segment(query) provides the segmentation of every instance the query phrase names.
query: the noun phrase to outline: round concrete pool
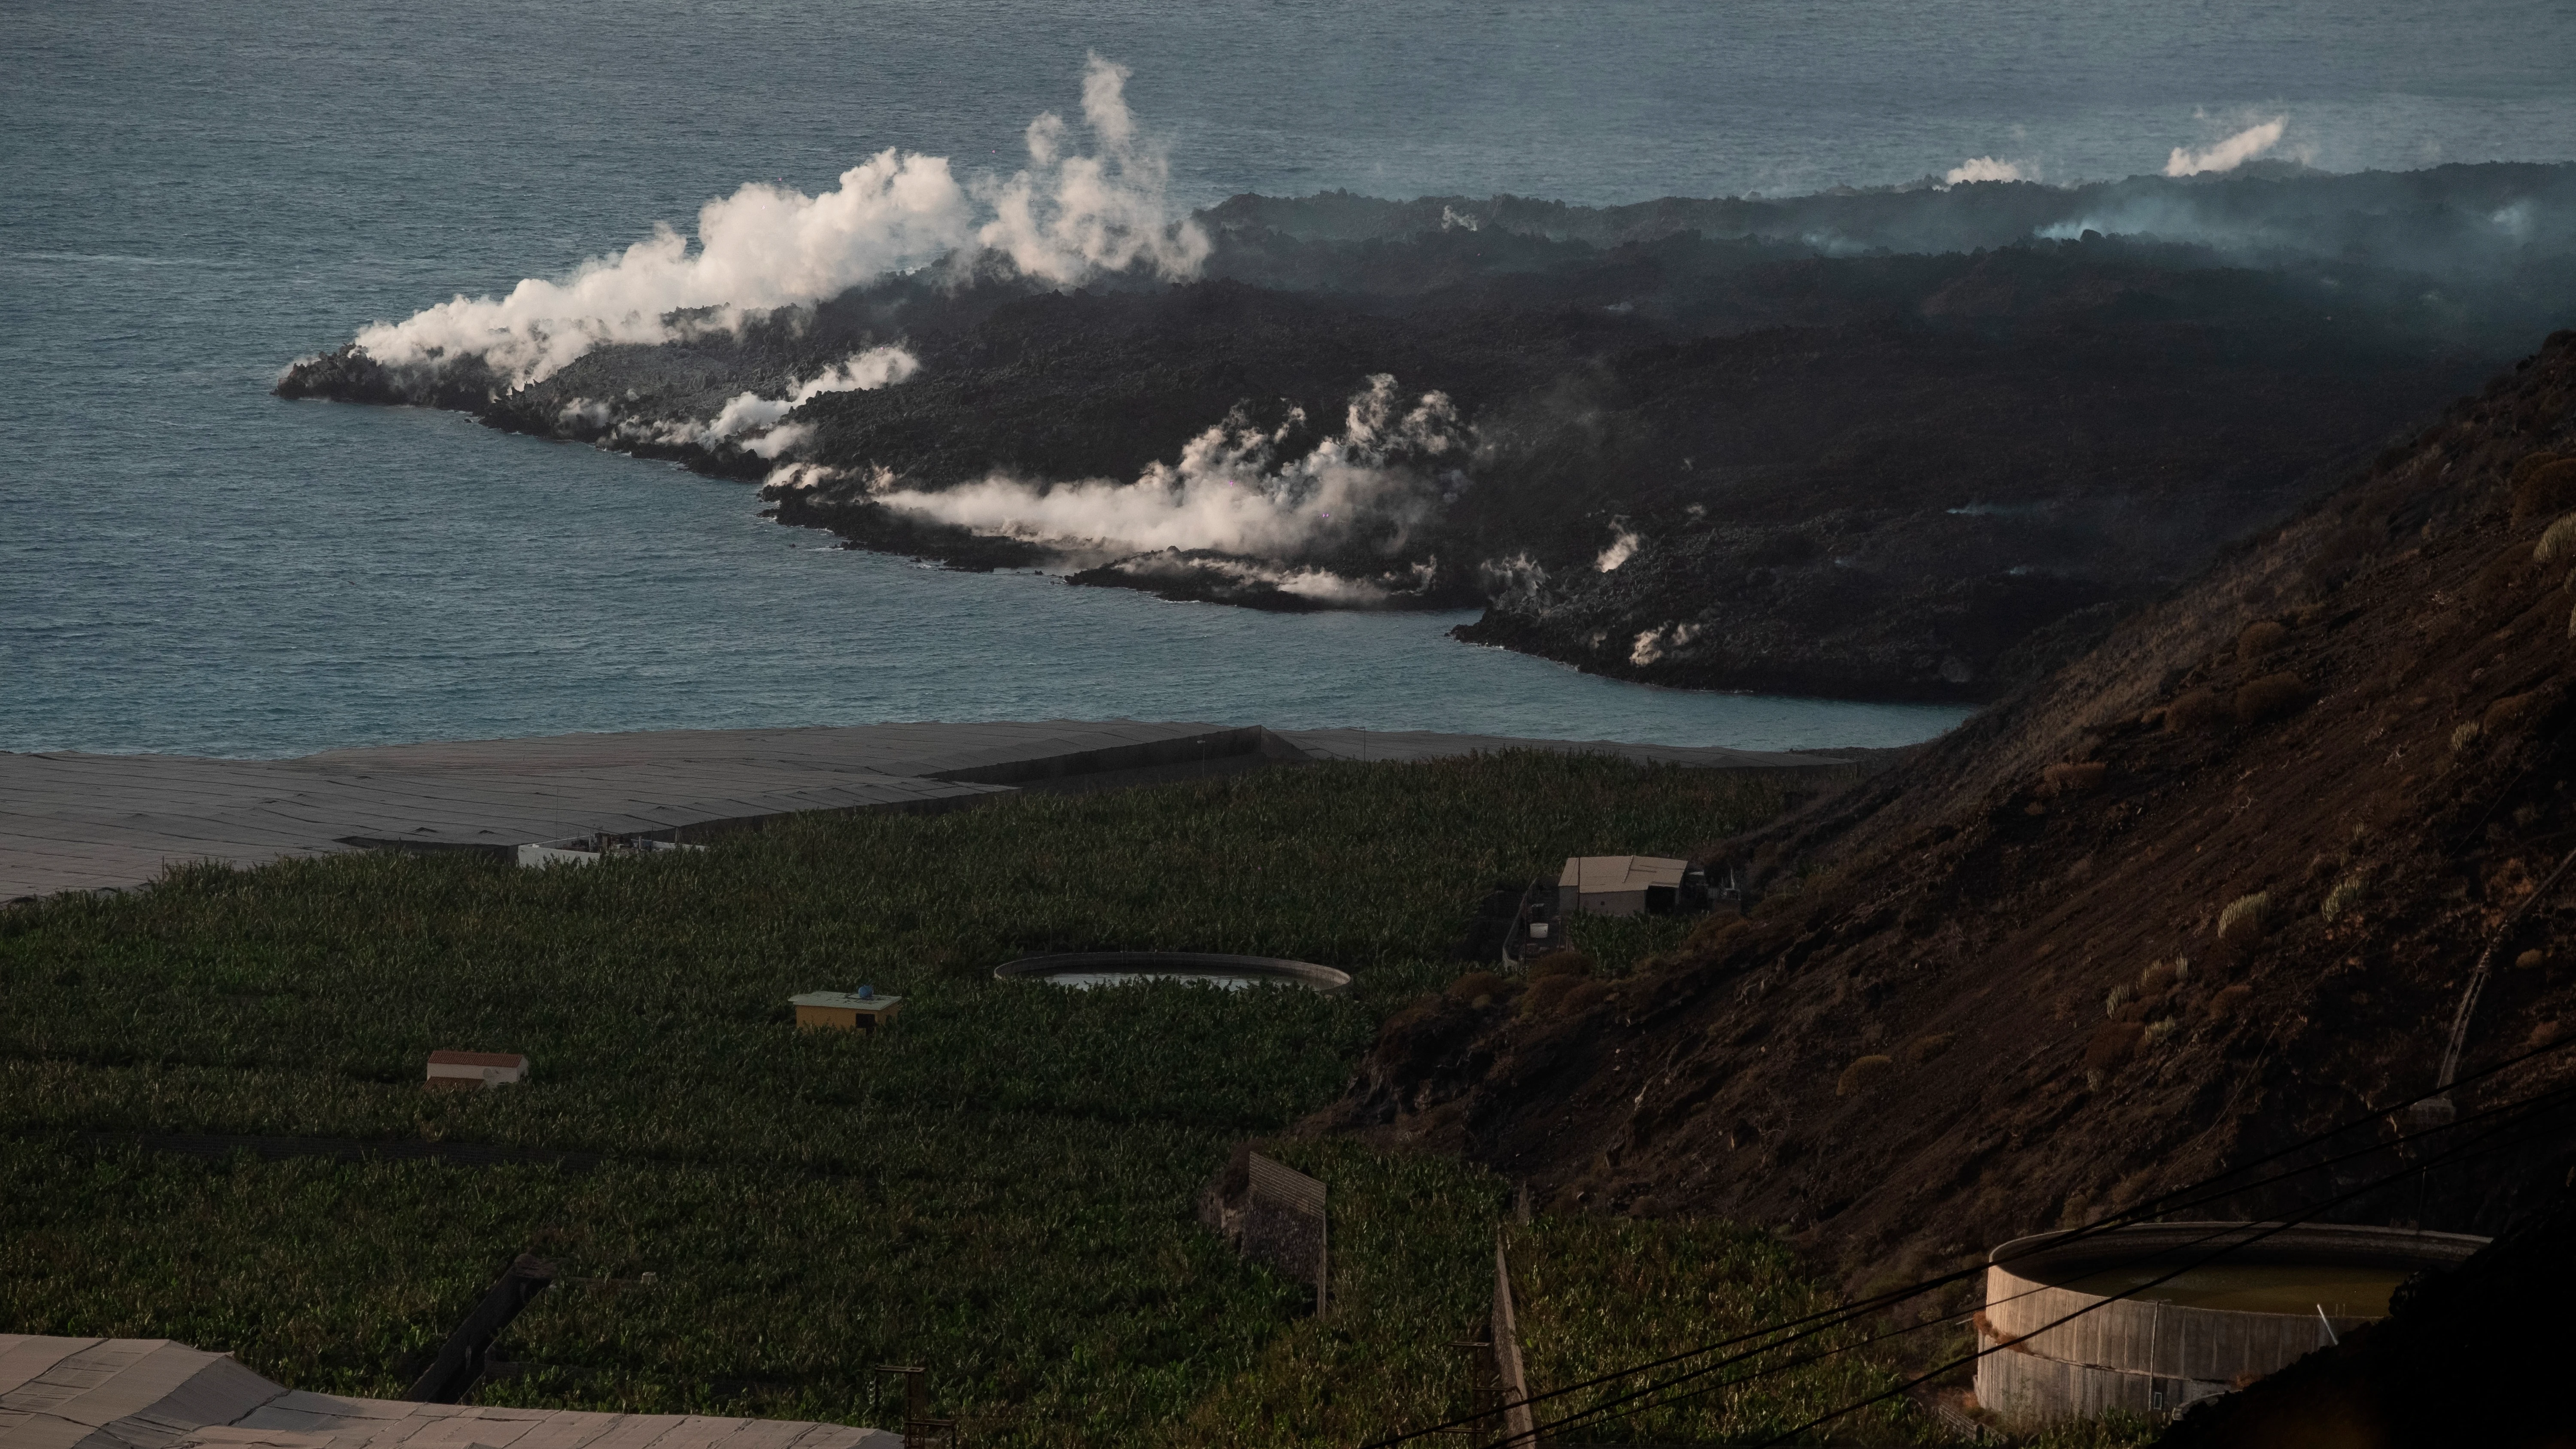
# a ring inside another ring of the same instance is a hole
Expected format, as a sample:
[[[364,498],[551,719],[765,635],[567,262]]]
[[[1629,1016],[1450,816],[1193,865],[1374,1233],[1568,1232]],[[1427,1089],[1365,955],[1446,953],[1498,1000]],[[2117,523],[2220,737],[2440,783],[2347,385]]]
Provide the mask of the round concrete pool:
[[[2017,1430],[2117,1410],[2159,1418],[2262,1377],[2389,1312],[2390,1295],[2410,1274],[2463,1261],[2487,1240],[2464,1235],[2362,1226],[2199,1222],[2132,1225],[2108,1232],[2043,1234],[2006,1243],[1990,1254],[1984,1309],[1975,1316],[1981,1349],[1975,1390],[1978,1401]]]
[[[1352,978],[1337,969],[1295,960],[1218,953],[1124,951],[1062,953],[1022,958],[995,968],[996,979],[1032,980],[1079,989],[1154,981],[1191,981],[1232,991],[1259,985],[1292,986],[1335,995],[1347,990]]]

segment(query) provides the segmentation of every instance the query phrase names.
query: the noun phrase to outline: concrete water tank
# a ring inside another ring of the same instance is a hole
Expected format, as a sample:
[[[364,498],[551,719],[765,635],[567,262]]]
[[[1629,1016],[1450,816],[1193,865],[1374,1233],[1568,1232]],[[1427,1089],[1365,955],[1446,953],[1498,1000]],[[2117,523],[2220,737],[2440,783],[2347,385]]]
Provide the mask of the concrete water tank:
[[[2239,1388],[2389,1312],[2390,1293],[2414,1272],[2456,1264],[2487,1244],[2481,1237],[2362,1226],[2303,1224],[2254,1238],[2273,1224],[2158,1222],[2075,1238],[2072,1231],[2014,1239],[1990,1253],[1985,1306],[1975,1318],[1980,1349],[2002,1348],[1979,1359],[1975,1390],[1978,1403],[2017,1430],[2117,1410],[2165,1418],[2191,1402]],[[2189,1267],[2229,1244],[2242,1244],[2203,1265]]]

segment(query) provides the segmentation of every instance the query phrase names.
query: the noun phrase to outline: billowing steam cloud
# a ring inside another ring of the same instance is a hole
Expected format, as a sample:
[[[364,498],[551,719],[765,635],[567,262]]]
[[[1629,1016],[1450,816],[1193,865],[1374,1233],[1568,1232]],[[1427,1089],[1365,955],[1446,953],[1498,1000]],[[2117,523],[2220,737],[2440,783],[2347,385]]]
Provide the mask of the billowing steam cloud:
[[[2011,182],[2037,179],[2035,175],[2020,164],[1988,156],[1970,158],[1945,173],[1943,179],[1944,187],[1977,182]]]
[[[1377,375],[1350,402],[1341,433],[1291,461],[1281,455],[1302,414],[1265,433],[1238,414],[1190,440],[1176,464],[1155,463],[1133,482],[1098,479],[1052,485],[999,476],[935,492],[884,485],[873,495],[884,506],[984,534],[1025,539],[1071,554],[1126,555],[1165,551],[1206,551],[1274,561],[1291,561],[1358,540],[1387,555],[1402,550],[1407,532],[1432,516],[1444,500],[1441,482],[1425,470],[1435,460],[1464,459],[1470,443],[1448,396],[1431,391],[1407,406],[1389,375]]]
[[[501,298],[459,296],[398,323],[377,323],[359,331],[357,345],[376,361],[400,368],[477,355],[515,385],[542,379],[599,344],[666,342],[695,329],[731,329],[753,314],[817,302],[887,274],[919,268],[974,246],[991,250],[1029,274],[1059,284],[1141,263],[1175,279],[1193,275],[1210,246],[1196,224],[1175,218],[1165,194],[1169,171],[1162,150],[1140,135],[1122,97],[1127,69],[1093,55],[1084,76],[1083,116],[1101,154],[1068,151],[1065,124],[1050,112],[1027,129],[1030,165],[1006,181],[980,177],[961,186],[945,159],[888,149],[843,173],[836,187],[817,196],[755,182],[700,209],[694,244],[666,225],[616,256],[591,260],[562,281],[527,278]]]
[[[1033,165],[1004,182],[979,182],[975,191],[996,213],[977,233],[983,247],[1008,257],[1024,273],[1063,285],[1099,271],[1122,271],[1144,260],[1165,277],[1194,276],[1212,249],[1208,236],[1192,221],[1173,222],[1167,210],[1168,158],[1164,148],[1139,134],[1122,92],[1129,68],[1090,56],[1083,89],[1084,120],[1103,151],[1098,157],[1065,154],[1065,123],[1052,112],[1040,114],[1028,127],[1024,139]]]
[[[2177,147],[2172,150],[2164,170],[2166,177],[2178,177],[2229,171],[2269,151],[2279,144],[2286,130],[2286,117],[2273,117],[2199,150]]]

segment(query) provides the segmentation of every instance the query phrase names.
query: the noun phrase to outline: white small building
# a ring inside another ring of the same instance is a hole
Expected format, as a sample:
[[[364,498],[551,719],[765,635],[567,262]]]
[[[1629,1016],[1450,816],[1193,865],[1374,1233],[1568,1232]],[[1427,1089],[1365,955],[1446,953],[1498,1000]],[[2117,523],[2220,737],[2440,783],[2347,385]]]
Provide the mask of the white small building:
[[[644,836],[624,836],[601,834],[517,845],[515,856],[517,864],[523,867],[540,867],[554,865],[590,865],[610,856],[639,855],[677,851],[702,851],[705,846],[665,841]]]
[[[522,1054],[472,1052],[440,1050],[429,1054],[427,1069],[427,1085],[433,1088],[460,1090],[481,1088],[487,1089],[520,1084],[526,1080],[529,1069],[528,1059]]]
[[[1660,886],[1677,893],[1688,867],[1685,860],[1635,856],[1568,857],[1558,883],[1556,914],[1561,918],[1580,912],[1616,916],[1631,916],[1646,912],[1648,888]]]

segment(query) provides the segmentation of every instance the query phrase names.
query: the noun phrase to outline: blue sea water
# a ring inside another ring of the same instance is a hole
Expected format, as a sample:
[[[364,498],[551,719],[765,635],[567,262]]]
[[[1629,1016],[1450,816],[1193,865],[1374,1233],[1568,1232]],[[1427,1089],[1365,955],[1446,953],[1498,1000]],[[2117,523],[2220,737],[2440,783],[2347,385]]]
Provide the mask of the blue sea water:
[[[598,729],[1114,715],[1777,746],[1899,743],[1946,728],[1958,710],[1694,694],[1621,684],[1443,637],[1456,615],[1258,615],[1011,575],[946,574],[764,523],[748,490],[629,459],[493,433],[447,414],[281,402],[266,392],[283,363],[435,301],[561,272],[756,178],[812,190],[887,145],[949,156],[961,171],[1013,166],[1030,116],[1072,109],[1086,53],[1131,65],[1130,101],[1171,144],[1176,188],[1192,204],[1238,192],[1515,193],[1591,203],[1900,182],[1991,155],[2055,181],[2136,173],[2259,118],[2287,117],[2283,151],[2329,169],[2576,158],[2576,9],[2554,0],[2431,6],[2336,0],[2074,6],[2001,0],[1348,6],[1275,0],[877,3],[138,3],[0,3],[0,747],[277,755],[358,743]]]

